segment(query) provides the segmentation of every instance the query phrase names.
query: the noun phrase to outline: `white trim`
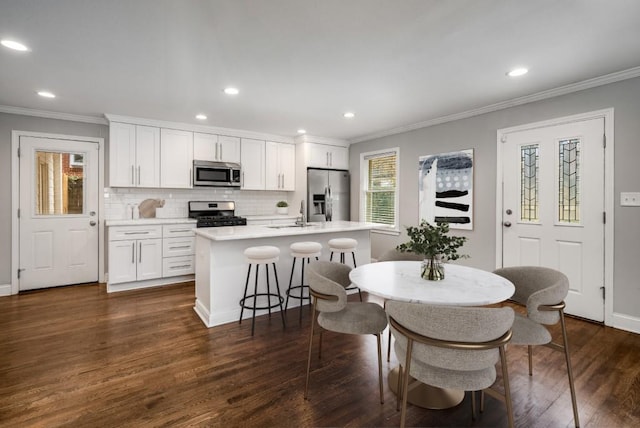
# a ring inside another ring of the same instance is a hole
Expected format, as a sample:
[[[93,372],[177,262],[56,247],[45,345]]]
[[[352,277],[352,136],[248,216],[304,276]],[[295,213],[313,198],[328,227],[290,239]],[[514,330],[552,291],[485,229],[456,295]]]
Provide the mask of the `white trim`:
[[[11,295],[12,288],[11,284],[3,284],[1,285],[0,286],[0,296],[7,296]]]
[[[194,281],[195,277],[192,273],[189,275],[185,275],[169,277],[165,277],[147,280],[113,284],[107,283],[107,293],[111,293],[118,292],[135,290],[169,285]]]
[[[510,127],[497,130],[497,140],[496,215],[496,251],[495,256],[496,268],[501,267],[503,249],[501,216],[503,208],[502,204],[503,200],[502,142],[506,140],[506,136],[511,133],[581,121],[601,118],[604,119],[604,129],[606,141],[605,155],[604,190],[604,208],[607,215],[607,221],[605,225],[604,262],[604,285],[606,298],[604,304],[604,324],[608,326],[613,325],[614,275],[614,209],[615,205],[614,178],[614,108],[600,110]]]
[[[344,147],[348,147],[351,143],[347,140],[338,139],[322,137],[305,134],[297,137],[294,140],[296,144],[307,143],[316,143]]]
[[[367,168],[364,167],[364,163],[369,159],[379,157],[386,155],[395,154],[396,158],[396,188],[394,206],[396,224],[392,227],[384,227],[372,229],[372,232],[377,232],[387,234],[400,234],[400,223],[399,204],[400,182],[400,147],[393,147],[384,149],[361,153],[359,167],[360,172],[359,191],[359,221],[366,221],[364,197],[364,188],[366,187],[367,177]]]
[[[12,106],[0,105],[0,112],[4,113],[38,117],[70,121],[105,125],[109,125],[106,119],[102,117],[89,116],[43,110],[39,110]]]
[[[404,126],[369,134],[351,139],[348,141],[355,143],[402,133],[435,125],[472,117],[525,104],[555,97],[633,78],[640,76],[640,66],[625,70],[566,85],[537,93],[504,101],[475,109],[436,118]]]
[[[10,294],[18,294],[19,290],[19,281],[17,276],[17,272],[19,267],[19,226],[17,214],[17,210],[19,206],[19,160],[17,153],[21,137],[49,138],[50,139],[79,141],[97,143],[99,152],[98,191],[98,207],[97,218],[99,230],[98,231],[98,247],[99,251],[98,258],[98,282],[104,282],[105,257],[104,240],[105,236],[104,215],[104,157],[105,147],[104,138],[44,133],[37,132],[12,130],[11,159],[11,214],[12,229],[11,236],[11,287]]]
[[[188,131],[205,133],[237,137],[287,143],[293,144],[295,142],[293,137],[288,137],[272,134],[236,129],[184,123],[158,120],[117,115],[105,113],[105,116],[109,122],[117,122],[147,126]]]
[[[640,334],[640,318],[618,313],[613,313],[612,318],[612,327],[623,330],[638,334]]]

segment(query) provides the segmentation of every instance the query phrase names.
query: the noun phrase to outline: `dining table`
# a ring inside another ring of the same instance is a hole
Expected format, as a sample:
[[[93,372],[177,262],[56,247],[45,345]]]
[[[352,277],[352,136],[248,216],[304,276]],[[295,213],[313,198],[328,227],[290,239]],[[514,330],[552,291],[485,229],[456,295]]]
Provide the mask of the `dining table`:
[[[515,286],[507,279],[486,270],[455,264],[444,264],[445,277],[437,281],[423,279],[421,275],[422,261],[387,261],[361,265],[351,271],[349,276],[352,283],[362,290],[386,300],[391,300],[438,305],[461,306],[483,306],[497,304],[510,298],[515,293]],[[409,389],[408,401],[415,405],[431,409],[443,409],[455,406],[464,399],[464,391],[440,388],[418,382]],[[391,390],[396,393],[399,368],[394,368],[389,374],[388,383]]]

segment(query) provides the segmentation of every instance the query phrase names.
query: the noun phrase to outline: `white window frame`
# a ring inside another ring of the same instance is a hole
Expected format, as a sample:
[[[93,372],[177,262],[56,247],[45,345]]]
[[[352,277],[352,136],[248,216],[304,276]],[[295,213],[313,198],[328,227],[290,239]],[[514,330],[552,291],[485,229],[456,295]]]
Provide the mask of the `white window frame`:
[[[366,152],[360,154],[360,197],[359,195],[360,204],[359,217],[360,221],[366,221],[366,193],[368,189],[368,159],[382,156],[383,154],[395,153],[396,157],[396,187],[394,205],[394,210],[395,224],[392,226],[383,226],[372,229],[373,232],[396,235],[400,235],[399,216],[399,200],[400,178],[399,174],[400,168],[400,151],[399,147],[394,147],[374,151]]]

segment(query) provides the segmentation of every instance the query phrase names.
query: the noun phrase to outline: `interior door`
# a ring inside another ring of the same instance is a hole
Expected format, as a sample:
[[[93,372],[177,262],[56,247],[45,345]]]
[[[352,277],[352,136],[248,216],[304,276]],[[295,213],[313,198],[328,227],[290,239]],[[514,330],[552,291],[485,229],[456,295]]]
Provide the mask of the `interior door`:
[[[19,289],[24,290],[98,281],[98,173],[98,144],[89,142],[30,137],[20,137],[19,175],[20,179],[19,254],[20,260]]]
[[[502,266],[530,265],[550,267],[561,271],[569,277],[570,290],[566,300],[568,313],[598,321],[604,321],[604,302],[602,290],[604,283],[604,128],[604,119],[600,118],[511,133],[507,135],[503,145],[503,210],[502,214],[503,250]]]

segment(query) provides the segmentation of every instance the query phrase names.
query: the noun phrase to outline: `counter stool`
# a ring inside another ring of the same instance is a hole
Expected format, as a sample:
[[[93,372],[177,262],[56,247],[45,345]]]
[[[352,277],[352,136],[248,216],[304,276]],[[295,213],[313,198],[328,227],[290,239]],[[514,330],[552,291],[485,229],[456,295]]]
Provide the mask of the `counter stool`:
[[[289,298],[294,298],[300,300],[299,318],[301,324],[302,318],[302,311],[303,301],[307,299],[310,303],[310,294],[304,295],[304,289],[308,289],[309,285],[304,283],[305,260],[308,265],[310,261],[310,257],[315,257],[317,261],[322,251],[322,244],[315,242],[295,242],[290,245],[291,255],[293,257],[293,261],[290,278],[289,286],[286,292],[287,296],[285,306],[285,311],[287,310]],[[297,258],[301,258],[301,275],[300,284],[292,287],[292,282]],[[299,290],[299,294],[292,294],[292,290]]]
[[[345,264],[345,253],[351,253],[353,261],[353,268],[357,267],[355,255],[355,250],[358,244],[357,240],[350,238],[335,238],[328,241],[328,246],[329,244],[331,254],[330,257],[330,261],[332,261],[334,251],[335,252],[340,253],[340,263]],[[362,297],[361,290],[355,286],[353,287],[346,288],[346,290],[350,290],[357,289],[359,294],[360,301],[362,302]]]
[[[276,267],[275,262],[279,261],[280,249],[274,246],[257,246],[247,248],[244,252],[246,260],[249,264],[243,297],[239,302],[241,309],[239,324],[241,324],[244,308],[253,310],[251,335],[254,336],[255,318],[256,310],[261,310],[268,309],[271,317],[271,309],[279,306],[282,318],[283,328],[285,327],[285,319],[282,304],[284,300],[280,293]],[[266,271],[267,293],[258,293],[258,281],[259,265],[265,265]],[[255,276],[254,294],[247,295],[248,285],[252,267],[255,263],[256,267]],[[274,274],[276,283],[277,294],[271,293],[269,279],[269,264],[273,265]],[[258,306],[258,297],[266,295],[267,301],[266,306]],[[278,303],[272,303],[272,298],[276,299]],[[247,299],[250,299],[251,304],[247,303]]]

